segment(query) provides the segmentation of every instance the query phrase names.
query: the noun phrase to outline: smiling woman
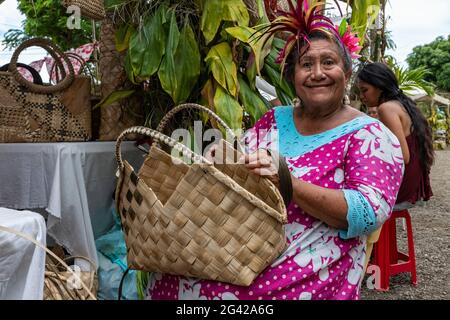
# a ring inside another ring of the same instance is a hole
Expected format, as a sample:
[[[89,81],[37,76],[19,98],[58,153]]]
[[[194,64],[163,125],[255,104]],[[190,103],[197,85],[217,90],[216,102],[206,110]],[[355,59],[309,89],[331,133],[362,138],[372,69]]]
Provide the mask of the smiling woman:
[[[266,113],[243,138],[249,152],[245,157],[248,168],[257,174],[266,175],[279,186],[277,152],[283,156],[291,173],[290,179],[293,189],[292,200],[287,207],[288,221],[285,230],[288,246],[284,253],[262,272],[248,288],[218,282],[169,275],[153,274],[148,289],[148,297],[154,299],[342,299],[358,299],[364,266],[367,235],[379,227],[390,215],[402,177],[403,167],[402,153],[397,139],[384,125],[352,108],[344,103],[345,87],[351,72],[351,56],[356,46],[348,46],[344,38],[354,44],[354,38],[347,28],[342,35],[330,20],[319,13],[320,1],[298,1],[299,8],[295,8],[290,0],[291,11],[274,20],[267,30],[268,34],[281,30],[290,32],[286,45],[280,53],[278,61],[286,63],[286,78],[294,83],[299,102],[292,106],[277,107]],[[291,26],[304,26],[297,29]]]

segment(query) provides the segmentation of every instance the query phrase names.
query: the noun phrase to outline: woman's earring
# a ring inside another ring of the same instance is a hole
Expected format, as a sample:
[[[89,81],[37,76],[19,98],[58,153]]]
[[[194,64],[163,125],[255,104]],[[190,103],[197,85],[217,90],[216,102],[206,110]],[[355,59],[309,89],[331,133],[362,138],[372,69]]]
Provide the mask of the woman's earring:
[[[346,93],[344,96],[343,100],[343,104],[346,105],[350,105],[350,99],[348,94]]]
[[[302,105],[301,99],[299,97],[295,97],[292,102],[293,102],[294,109],[295,108],[300,108]]]

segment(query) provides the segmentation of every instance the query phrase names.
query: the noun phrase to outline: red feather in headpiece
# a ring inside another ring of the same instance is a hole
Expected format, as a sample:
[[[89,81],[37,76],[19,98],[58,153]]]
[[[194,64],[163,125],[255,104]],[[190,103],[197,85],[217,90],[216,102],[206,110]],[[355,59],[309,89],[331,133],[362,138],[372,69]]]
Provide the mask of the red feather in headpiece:
[[[325,5],[325,0],[299,0],[296,7],[291,0],[286,0],[289,7],[289,11],[279,10],[276,11],[277,17],[269,24],[261,28],[267,39],[271,36],[278,32],[290,33],[287,39],[284,47],[277,58],[277,62],[281,64],[281,69],[283,73],[286,60],[292,50],[299,41],[304,41],[309,43],[309,35],[315,31],[320,31],[332,37],[333,36],[340,40],[345,45],[351,45],[353,50],[348,49],[352,54],[356,52],[356,48],[358,43],[357,38],[346,32],[346,34],[341,37],[338,30],[331,19],[322,14],[324,12],[320,8]]]

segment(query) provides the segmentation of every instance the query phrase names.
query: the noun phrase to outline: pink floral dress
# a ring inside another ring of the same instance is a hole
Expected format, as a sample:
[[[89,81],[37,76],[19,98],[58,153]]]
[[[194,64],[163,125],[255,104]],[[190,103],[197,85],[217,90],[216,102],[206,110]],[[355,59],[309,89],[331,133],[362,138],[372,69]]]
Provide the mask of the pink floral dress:
[[[395,136],[380,122],[366,116],[359,117],[330,130],[316,135],[302,136],[294,126],[292,107],[277,107],[266,113],[244,137],[250,152],[260,148],[275,149],[285,157],[292,174],[297,178],[322,187],[333,189],[342,189],[349,208],[347,215],[349,230],[336,230],[305,212],[293,202],[287,207],[288,219],[285,229],[288,246],[285,252],[261,273],[250,286],[244,287],[220,282],[155,273],[151,274],[147,290],[147,299],[244,299],[273,300],[277,299],[296,300],[323,299],[358,299],[363,273],[367,235],[380,226],[390,216],[402,178],[404,168],[402,155],[399,143]]]

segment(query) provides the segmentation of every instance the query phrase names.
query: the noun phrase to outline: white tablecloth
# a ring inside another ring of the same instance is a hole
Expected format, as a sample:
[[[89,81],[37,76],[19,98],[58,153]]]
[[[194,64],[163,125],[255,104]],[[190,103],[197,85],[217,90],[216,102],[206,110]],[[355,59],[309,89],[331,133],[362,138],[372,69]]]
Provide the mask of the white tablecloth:
[[[110,211],[113,201],[112,197],[115,187],[117,165],[115,159],[115,142],[56,143],[34,143],[0,144],[0,207],[19,209],[45,208],[48,213],[47,228],[48,234],[67,249],[71,254],[87,256],[98,265],[97,257],[94,239],[109,229],[113,223]],[[133,142],[123,142],[122,147],[122,154],[137,170],[142,162],[144,153],[136,148]]]
[[[45,251],[37,246],[32,242],[22,238],[12,233],[5,232],[0,230],[0,300],[6,299],[23,300],[43,300],[45,260]],[[42,216],[37,213],[26,211],[18,211],[4,208],[0,208],[0,225],[24,233],[37,241],[44,246],[46,245],[46,231],[45,222]]]

